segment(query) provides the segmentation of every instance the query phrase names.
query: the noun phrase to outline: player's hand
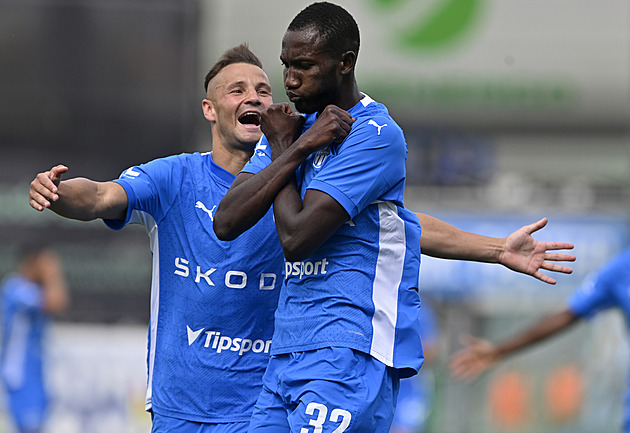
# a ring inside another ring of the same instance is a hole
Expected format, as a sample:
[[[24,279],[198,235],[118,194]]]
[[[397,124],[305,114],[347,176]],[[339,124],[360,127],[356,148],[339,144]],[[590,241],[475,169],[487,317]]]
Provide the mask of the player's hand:
[[[499,263],[512,270],[530,275],[548,284],[556,284],[556,280],[542,273],[541,270],[546,270],[568,274],[572,273],[572,268],[551,262],[552,261],[566,261],[573,262],[577,258],[573,255],[548,252],[550,251],[564,249],[573,249],[574,245],[570,243],[562,242],[543,242],[535,240],[532,236],[533,233],[543,228],[548,222],[546,217],[534,223],[524,226],[506,238],[505,248],[499,259]]]
[[[348,112],[334,105],[328,105],[320,114],[315,122],[303,136],[308,136],[307,146],[306,147],[310,153],[320,149],[332,142],[337,143],[341,143],[348,135],[355,120]]]
[[[462,343],[465,347],[452,356],[449,365],[451,375],[457,379],[472,381],[496,363],[499,359],[495,346],[486,340],[476,338],[468,336],[463,339]]]
[[[272,158],[274,159],[287,149],[300,135],[305,121],[304,115],[293,113],[288,103],[273,104],[261,112],[261,130],[265,135],[272,149]]]
[[[68,171],[67,167],[63,165],[57,165],[49,171],[39,173],[31,183],[29,195],[29,203],[31,207],[40,212],[51,206],[51,202],[55,202],[59,199],[58,190],[58,186],[61,180],[62,175]]]

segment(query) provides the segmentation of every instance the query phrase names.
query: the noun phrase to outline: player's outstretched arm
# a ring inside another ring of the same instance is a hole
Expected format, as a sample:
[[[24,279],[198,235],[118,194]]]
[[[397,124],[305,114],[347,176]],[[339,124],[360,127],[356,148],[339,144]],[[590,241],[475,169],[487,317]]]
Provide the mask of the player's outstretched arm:
[[[493,366],[501,359],[496,346],[486,340],[470,336],[466,336],[461,340],[464,347],[452,356],[449,365],[450,372],[453,377],[460,380],[474,380],[480,375]]]
[[[530,275],[548,284],[555,284],[556,280],[542,273],[541,270],[553,271],[568,274],[572,272],[572,268],[551,262],[562,261],[575,262],[575,255],[556,253],[550,251],[573,248],[573,244],[564,242],[543,242],[535,240],[531,234],[543,228],[548,222],[546,217],[534,223],[524,226],[510,235],[506,238],[495,238],[464,231],[434,217],[424,214],[417,213],[422,228],[421,245],[421,250],[423,254],[438,258],[464,260],[491,263],[499,263],[514,271]]]
[[[533,233],[543,228],[548,222],[547,217],[536,222],[522,227],[510,235],[506,238],[505,247],[497,262],[508,268],[517,272],[521,272],[532,276],[548,284],[555,284],[556,280],[542,273],[540,269],[544,270],[568,274],[572,273],[572,268],[551,262],[564,261],[575,261],[575,255],[556,253],[550,252],[557,250],[573,249],[573,244],[564,242],[543,242],[535,240],[532,236]]]
[[[568,309],[545,317],[524,332],[499,345],[495,345],[485,340],[468,336],[463,340],[464,348],[454,354],[451,358],[449,365],[450,372],[455,378],[463,380],[474,380],[481,374],[509,355],[534,345],[578,322],[579,318]]]
[[[62,177],[68,170],[67,166],[57,165],[48,171],[39,173],[31,183],[29,194],[29,203],[35,210],[42,211],[47,208],[62,216],[73,219],[87,221],[99,218],[108,219],[124,219],[127,207],[127,197],[123,187],[113,182],[98,182],[85,178],[75,178],[62,181]]]

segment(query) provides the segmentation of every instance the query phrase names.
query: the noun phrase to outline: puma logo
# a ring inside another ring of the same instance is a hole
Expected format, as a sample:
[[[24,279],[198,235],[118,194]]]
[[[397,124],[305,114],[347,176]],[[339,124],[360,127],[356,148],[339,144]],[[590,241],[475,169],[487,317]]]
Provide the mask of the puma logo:
[[[216,204],[211,210],[208,210],[204,204],[201,201],[197,201],[195,207],[200,209],[207,213],[211,220],[212,222],[213,220],[213,213],[216,208]]]
[[[382,128],[386,126],[387,126],[387,124],[379,125],[373,120],[369,120],[368,124],[376,127],[378,131],[378,134],[376,135],[380,135],[381,131]]]

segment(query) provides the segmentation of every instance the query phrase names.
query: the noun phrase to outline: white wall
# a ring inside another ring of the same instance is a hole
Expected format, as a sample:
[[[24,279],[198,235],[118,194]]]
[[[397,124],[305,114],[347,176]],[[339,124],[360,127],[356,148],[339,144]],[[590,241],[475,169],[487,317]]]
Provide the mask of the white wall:
[[[56,324],[51,331],[47,344],[48,360],[47,377],[52,400],[51,413],[44,433],[145,433],[150,431],[150,417],[144,410],[144,401],[146,386],[146,362],[147,332],[146,327],[137,325]],[[13,432],[3,403],[0,415],[0,432]]]

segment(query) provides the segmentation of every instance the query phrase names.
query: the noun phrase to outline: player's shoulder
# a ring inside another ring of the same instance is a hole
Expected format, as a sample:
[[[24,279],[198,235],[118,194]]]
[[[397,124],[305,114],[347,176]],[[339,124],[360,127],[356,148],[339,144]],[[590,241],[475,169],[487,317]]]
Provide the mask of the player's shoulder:
[[[4,278],[0,283],[0,292],[4,298],[10,297],[13,292],[20,287],[21,283],[20,277],[16,273],[11,273]]]
[[[211,158],[211,152],[203,153],[196,152],[192,153],[183,153],[165,156],[156,159],[150,162],[156,162],[164,164],[175,165],[198,164],[202,163],[205,160]]]
[[[182,154],[177,154],[160,157],[138,165],[132,166],[132,168],[138,168],[146,172],[177,169],[179,167],[193,165],[202,163],[205,154],[195,153],[180,153]]]
[[[352,113],[355,118],[354,128],[371,135],[391,137],[400,135],[401,129],[391,116],[384,105],[375,101],[366,95],[357,106],[356,110]]]
[[[352,133],[358,142],[366,141],[371,143],[375,146],[396,146],[402,149],[406,147],[406,142],[401,129],[395,121],[387,114],[376,112],[375,114],[367,113],[356,118]]]
[[[586,294],[595,293],[611,293],[615,292],[619,295],[626,297],[630,295],[626,289],[630,283],[630,250],[626,250],[605,264],[598,270],[592,272],[585,278],[578,291]]]
[[[184,153],[169,155],[164,156],[156,158],[148,162],[148,164],[155,163],[172,164],[183,163],[187,163],[193,161],[200,161],[207,158],[211,158],[211,152],[203,153],[197,152],[192,153]]]
[[[624,284],[630,282],[630,249],[627,249],[622,252],[605,266],[604,266],[600,272],[600,275],[605,278],[607,277],[612,278],[616,280],[624,280]]]
[[[397,123],[389,116],[381,115],[369,115],[365,116],[362,116],[356,119],[356,127],[369,134],[379,136],[386,135],[399,134],[401,130]]]
[[[10,274],[4,281],[2,287],[3,298],[9,302],[17,302],[18,299],[23,299],[24,297],[31,298],[36,298],[41,295],[40,285],[18,274]]]

